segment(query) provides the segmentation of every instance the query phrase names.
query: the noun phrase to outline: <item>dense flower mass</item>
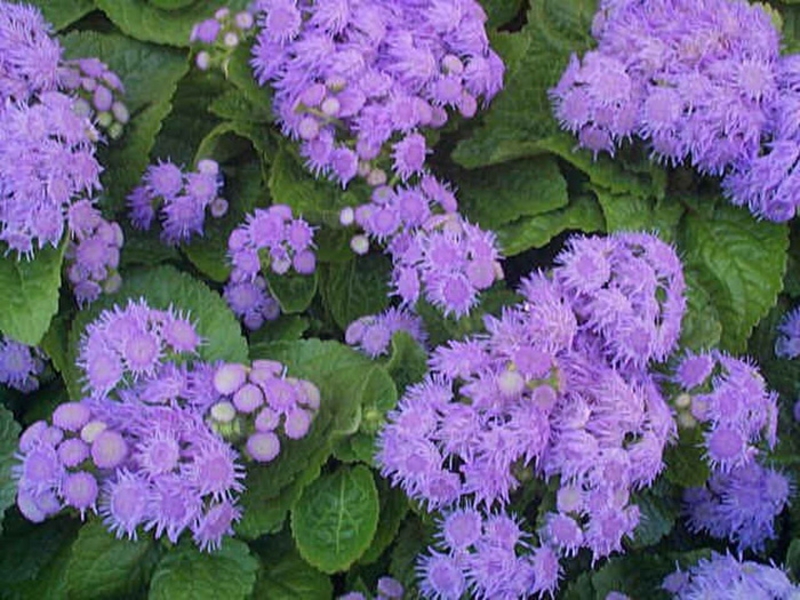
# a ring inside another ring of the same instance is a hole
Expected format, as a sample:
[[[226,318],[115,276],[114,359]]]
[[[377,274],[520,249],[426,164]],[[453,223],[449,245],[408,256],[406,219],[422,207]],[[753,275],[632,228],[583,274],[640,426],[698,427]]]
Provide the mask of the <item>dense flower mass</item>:
[[[240,319],[249,330],[257,330],[267,321],[275,320],[281,314],[279,302],[269,293],[265,279],[259,275],[252,280],[245,280],[238,282],[229,281],[225,286],[223,296],[233,313]]]
[[[524,466],[547,478],[558,478],[557,511],[549,514],[539,535],[543,545],[531,557],[551,564],[547,577],[522,575],[516,583],[501,577],[496,585],[517,585],[509,597],[554,590],[558,579],[558,556],[571,556],[582,547],[590,548],[596,560],[620,549],[623,536],[630,536],[639,520],[638,508],[630,503],[631,491],[649,486],[663,468],[662,451],[676,433],[671,413],[647,368],[674,350],[684,305],[682,267],[671,246],[645,234],[616,234],[607,238],[573,238],[551,276],[536,272],[521,284],[525,303],[505,309],[499,318],[486,316],[488,335],[452,342],[435,350],[430,360],[431,372],[422,383],[410,387],[380,434],[377,458],[383,474],[431,509],[451,510],[467,501],[484,515],[507,503],[519,483],[518,474]],[[481,559],[480,544],[468,554],[481,576],[455,570],[446,577],[481,597],[493,597],[502,590],[485,586],[485,577],[496,576],[489,552]],[[593,302],[576,287],[580,283],[608,293],[616,302]],[[635,314],[641,335],[621,336],[628,324],[620,324],[618,315]],[[428,597],[458,598],[455,588],[446,593],[435,586],[425,592]],[[578,275],[592,258],[595,279],[586,282]],[[429,556],[431,564],[454,562],[436,550]],[[516,568],[509,564],[503,572],[510,573]],[[430,584],[430,573],[424,569],[425,580]]]
[[[37,8],[0,1],[0,138],[3,142],[0,146],[0,239],[19,255],[29,256],[46,245],[58,246],[66,228],[72,235],[76,232],[66,218],[73,204],[90,198],[101,188],[99,177],[102,169],[95,156],[96,146],[100,136],[95,125],[105,121],[91,119],[96,113],[86,110],[86,101],[73,95],[83,82],[97,93],[96,110],[112,111],[116,103],[117,121],[127,120],[125,106],[113,96],[122,92],[120,80],[99,61],[87,59],[71,62],[62,60],[63,50]],[[107,86],[88,83],[91,77],[81,77],[87,70],[107,82]]]
[[[705,488],[692,488],[686,491],[684,498],[690,528],[694,531],[705,531],[714,537],[733,540],[741,550],[752,549],[758,551],[763,549],[765,541],[775,537],[774,520],[787,504],[792,488],[786,476],[779,472],[762,466],[754,460],[727,473],[714,471]]]
[[[150,229],[154,220],[158,214],[162,226],[161,239],[168,244],[176,244],[189,241],[193,235],[202,235],[207,208],[213,217],[221,217],[227,212],[228,204],[226,200],[218,195],[222,182],[222,175],[217,162],[209,159],[200,160],[195,171],[185,173],[180,167],[168,161],[149,166],[143,177],[143,183],[134,189],[128,197],[131,221],[136,228],[144,230]]]
[[[475,114],[479,99],[487,102],[501,89],[504,67],[498,55],[490,48],[484,26],[486,15],[475,0],[407,2],[312,2],[304,0],[257,1],[259,28],[251,62],[260,85],[270,83],[275,90],[273,106],[285,134],[301,141],[302,151],[310,168],[345,185],[363,169],[371,173],[382,169],[382,147],[390,148],[392,170],[404,180],[423,171],[428,146],[419,131],[422,127],[440,127],[448,120],[447,108],[454,108],[468,118]]]
[[[235,229],[231,234],[228,241],[228,252],[233,268],[230,278],[231,282],[257,281],[264,263],[274,274],[283,275],[293,268],[298,273],[305,275],[313,273],[316,268],[316,257],[314,251],[314,230],[303,218],[295,218],[289,206],[276,204],[264,209],[259,208],[247,216],[246,222]]]
[[[791,219],[798,205],[796,164],[800,149],[796,119],[800,93],[797,75],[799,63],[796,55],[781,57],[779,33],[765,7],[740,0],[658,0],[646,3],[605,0],[595,16],[592,32],[599,45],[580,59],[573,56],[559,83],[551,91],[556,116],[564,128],[577,135],[580,145],[593,151],[613,153],[625,140],[636,136],[645,141],[656,159],[670,164],[689,163],[703,173],[725,176],[723,187],[733,203],[746,206],[758,216],[780,221]]]
[[[725,473],[750,463],[759,451],[756,445],[764,439],[771,449],[776,444],[778,411],[777,394],[768,390],[765,382],[755,365],[745,360],[732,357],[717,351],[690,355],[684,357],[675,371],[674,380],[684,391],[692,418],[704,426],[704,443],[706,460],[713,469]]]
[[[44,354],[37,348],[28,346],[0,334],[0,383],[25,393],[30,392],[38,388],[39,384],[38,378],[44,370]]]
[[[159,367],[175,354],[196,352],[202,341],[190,319],[174,309],[164,311],[150,308],[141,298],[137,303],[130,299],[125,309],[117,306],[112,310],[106,310],[88,326],[81,340],[77,364],[85,374],[85,389],[92,396],[99,397],[105,395],[124,381],[135,380],[144,375],[153,376]]]
[[[724,555],[713,552],[710,559],[701,559],[699,563],[685,572],[678,571],[668,576],[664,581],[662,588],[674,595],[675,600],[689,600],[718,597],[721,590],[725,590],[725,597],[742,598],[788,600],[800,593],[800,587],[792,584],[784,571],[778,568],[735,558],[729,554]]]
[[[140,301],[104,313],[88,327],[81,346],[81,364],[86,370],[91,396],[58,405],[50,423],[38,420],[22,434],[13,474],[17,484],[17,505],[24,516],[37,523],[65,508],[77,510],[82,519],[90,511],[100,515],[110,531],[135,540],[144,531],[175,543],[187,531],[201,550],[216,550],[242,514],[236,502],[244,487],[245,468],[239,456],[260,462],[272,461],[280,452],[282,439],[296,440],[306,435],[320,406],[320,391],[310,382],[287,376],[286,367],[275,361],[255,361],[251,366],[229,363],[210,364],[200,361],[177,364],[170,360],[176,353],[194,351],[200,340],[190,322],[172,311],[157,311]]]

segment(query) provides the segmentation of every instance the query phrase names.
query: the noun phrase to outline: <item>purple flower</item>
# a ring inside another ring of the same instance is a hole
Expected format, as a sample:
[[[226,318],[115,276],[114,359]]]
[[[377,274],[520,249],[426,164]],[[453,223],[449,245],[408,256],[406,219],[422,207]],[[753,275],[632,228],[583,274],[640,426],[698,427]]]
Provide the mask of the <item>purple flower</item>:
[[[690,529],[695,532],[705,531],[716,537],[727,538],[736,543],[740,551],[749,550],[762,551],[766,540],[775,538],[774,521],[786,505],[793,488],[786,476],[779,472],[761,465],[754,460],[741,467],[733,468],[729,473],[713,472],[705,488],[693,488],[686,491],[684,501]]]
[[[792,359],[800,355],[800,308],[796,308],[791,311],[787,312],[782,318],[778,326],[778,336],[775,342],[775,353],[779,358]]]
[[[86,388],[93,396],[101,396],[106,394],[127,378],[137,379],[143,375],[154,375],[158,367],[163,364],[167,350],[178,353],[196,351],[201,341],[190,321],[173,310],[163,311],[150,308],[141,298],[138,302],[130,300],[125,308],[116,307],[112,310],[104,310],[99,317],[87,327],[82,337],[77,363],[84,372]]]
[[[193,235],[203,235],[206,208],[210,209],[212,216],[219,217],[226,211],[214,211],[215,203],[220,203],[218,192],[222,185],[222,178],[217,162],[206,159],[199,161],[196,172],[184,173],[179,167],[168,161],[152,165],[147,170],[143,177],[142,184],[133,190],[128,197],[131,221],[137,229],[149,229],[156,214],[161,214],[162,230],[161,236],[165,243],[172,245],[189,241]]]
[[[722,555],[712,551],[711,559],[702,559],[685,573],[678,571],[670,575],[663,581],[662,588],[674,594],[676,600],[687,600],[700,597],[718,595],[720,590],[724,589],[726,594],[731,597],[772,598],[788,598],[797,594],[800,589],[791,583],[784,571],[774,566],[763,565],[755,562],[737,559],[729,554]]]
[[[417,342],[424,345],[427,336],[424,330],[421,318],[405,310],[392,307],[377,315],[361,317],[350,324],[345,333],[345,339],[348,344],[355,346],[372,358],[388,353],[390,342],[395,333],[401,331],[407,333]]]
[[[44,356],[38,348],[28,346],[4,336],[0,335],[0,383],[7,385],[25,393],[30,392],[38,388],[39,383],[38,378],[44,370]]]

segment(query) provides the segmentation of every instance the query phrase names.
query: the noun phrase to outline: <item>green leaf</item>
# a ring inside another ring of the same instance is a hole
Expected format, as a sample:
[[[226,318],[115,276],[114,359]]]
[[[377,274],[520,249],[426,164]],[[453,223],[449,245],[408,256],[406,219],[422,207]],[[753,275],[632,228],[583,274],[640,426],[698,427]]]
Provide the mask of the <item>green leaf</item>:
[[[97,599],[123,596],[139,589],[147,582],[158,557],[158,551],[150,536],[138,541],[120,540],[110,533],[99,519],[95,519],[83,526],[73,544],[66,574],[68,595],[76,598]]]
[[[89,308],[78,313],[71,329],[69,339],[70,364],[74,366],[78,355],[80,338],[88,324],[98,317],[101,311],[116,305],[125,306],[128,299],[145,298],[151,308],[167,309],[171,306],[188,314],[204,341],[199,350],[199,360],[209,361],[222,360],[232,362],[244,362],[247,358],[247,344],[241,333],[241,326],[220,295],[212,291],[202,282],[170,266],[161,266],[154,269],[143,270],[127,275],[120,290],[112,296],[104,296]],[[81,376],[76,366],[64,373],[72,399],[81,399]]]
[[[22,429],[15,420],[11,411],[0,405],[0,533],[2,533],[3,515],[6,509],[15,503],[17,487],[11,473],[12,466],[17,462],[14,456],[18,447],[18,439]]]
[[[635,496],[635,504],[639,507],[640,517],[639,523],[635,529],[631,547],[637,549],[643,548],[654,545],[670,533],[680,513],[680,501],[672,496],[672,489],[660,479],[654,486]]]
[[[376,314],[388,307],[389,281],[391,269],[391,262],[386,256],[377,254],[368,254],[343,263],[336,263],[325,265],[321,272],[320,290],[326,306],[337,325],[344,330],[352,322],[362,316]]]
[[[512,222],[522,217],[531,217],[564,207],[568,204],[567,185],[555,159],[549,156],[540,156],[458,173],[451,177],[459,190],[459,208],[471,221],[476,221],[485,229],[495,229],[499,226]]]
[[[600,206],[594,198],[588,195],[581,195],[571,199],[569,206],[533,217],[524,217],[497,229],[497,238],[505,256],[514,256],[532,248],[541,248],[547,245],[554,237],[563,232],[574,229],[588,233],[597,231],[602,232],[606,230],[606,223]]]
[[[227,281],[231,269],[228,257],[228,239],[231,232],[245,221],[245,216],[263,203],[268,194],[262,180],[260,163],[255,159],[226,169],[226,183],[222,193],[229,203],[228,212],[221,218],[206,217],[203,236],[194,238],[191,242],[182,245],[181,249],[195,266],[205,275],[211,279],[221,283]]]
[[[250,333],[249,338],[251,345],[264,344],[281,341],[295,341],[301,339],[304,333],[309,329],[310,321],[308,318],[298,315],[280,315],[276,320],[266,322],[257,330]]]
[[[721,339],[722,331],[722,325],[717,309],[709,292],[696,281],[695,273],[687,271],[685,275],[687,286],[686,296],[687,300],[687,306],[682,322],[680,341],[681,348],[690,349],[696,352],[709,349],[717,345]]]
[[[268,185],[274,203],[290,205],[294,214],[315,222],[324,222],[334,226],[338,225],[339,213],[343,207],[356,203],[351,192],[344,192],[335,184],[327,180],[314,178],[300,163],[290,148],[288,143],[282,142],[272,161]]]
[[[320,469],[330,454],[334,443],[342,437],[355,433],[361,423],[362,405],[370,406],[396,402],[396,391],[385,369],[359,353],[339,343],[315,339],[267,344],[252,344],[251,359],[266,358],[280,361],[286,365],[290,376],[306,379],[318,386],[321,396],[321,405],[308,434],[300,440],[282,440],[282,451],[276,460],[268,464],[250,467],[245,484],[246,490],[241,499],[244,515],[236,527],[238,533],[249,538],[276,531],[280,527],[286,512],[297,498],[304,487],[319,475]],[[354,388],[353,382],[362,382],[360,387]]]
[[[219,0],[196,2],[177,10],[165,10],[145,0],[97,0],[97,5],[120,30],[132,37],[146,41],[182,47],[189,46],[189,37],[194,24],[212,16],[215,10],[225,4],[233,10],[241,10],[247,5],[246,0],[232,0],[226,3]]]
[[[664,169],[651,161],[639,145],[628,149],[621,149],[613,159],[606,154],[600,154],[596,158],[590,150],[578,148],[575,138],[567,133],[562,132],[539,141],[539,147],[556,155],[586,175],[593,186],[601,188],[614,195],[627,195],[662,200],[666,191],[667,175]]]
[[[398,390],[401,394],[408,386],[421,381],[428,369],[427,364],[428,355],[426,350],[406,332],[398,331],[393,335],[391,343],[391,356],[386,365],[386,370],[395,382]]]
[[[377,529],[371,544],[359,560],[359,564],[369,564],[375,562],[391,544],[394,540],[409,509],[409,502],[407,497],[401,489],[391,486],[387,479],[381,478],[376,481],[379,494],[379,520]]]
[[[160,561],[152,578],[148,599],[153,600],[234,600],[248,598],[253,590],[260,561],[251,555],[248,546],[243,542],[228,538],[223,541],[220,549],[212,553],[201,552],[190,543],[182,543]]]
[[[796,581],[800,575],[800,539],[793,539],[791,542],[787,551],[786,558],[784,562],[785,566]]]
[[[495,28],[504,24],[515,18],[522,8],[523,0],[483,0],[481,4],[487,14],[487,28]]]
[[[188,62],[183,52],[142,42],[116,33],[100,33],[92,31],[72,32],[63,39],[66,55],[71,58],[94,56],[100,57],[122,79],[126,92],[124,100],[131,114],[131,120],[125,127],[125,133],[120,140],[100,149],[99,157],[104,168],[102,179],[105,193],[113,207],[120,210],[125,204],[125,198],[138,183],[142,174],[150,162],[149,155],[164,119],[171,111],[171,100],[179,81],[188,70]],[[130,0],[124,1],[110,0],[111,4],[125,5],[131,3],[139,4],[141,0]]]
[[[591,46],[590,26],[595,10],[595,0],[532,0],[527,16],[527,22],[520,32],[510,34],[502,33],[493,38],[493,45],[506,63],[505,88],[493,101],[481,124],[470,137],[460,142],[452,156],[457,162],[468,168],[492,164],[540,153],[538,141],[559,131],[558,125],[551,113],[551,104],[546,92],[557,83],[572,53],[582,53]]]
[[[66,597],[66,564],[70,556],[71,546],[81,524],[76,520],[65,517],[53,518],[39,524],[34,524],[27,521],[16,511],[9,511],[0,545],[0,597],[23,600],[34,598],[60,599]]]
[[[691,277],[690,281],[695,281],[704,288],[717,311],[722,326],[721,347],[729,352],[740,352],[745,349],[746,341],[755,325],[775,303],[782,286],[782,280],[787,261],[788,226],[764,221],[757,221],[744,209],[721,203],[708,216],[695,212],[687,214],[682,227],[680,245],[685,270]]]
[[[333,588],[330,578],[304,561],[298,553],[291,538],[287,536],[269,537],[264,544],[265,550],[261,555],[263,566],[258,575],[253,597],[262,600],[328,600],[333,597]]]
[[[669,243],[674,242],[677,227],[684,212],[684,208],[680,203],[669,198],[660,201],[626,194],[622,195],[616,195],[610,194],[599,188],[595,188],[596,195],[601,206],[609,233],[616,231],[645,231],[657,233],[661,239]]]
[[[249,107],[248,113],[244,114],[237,111],[230,120],[253,121],[267,123],[274,121],[272,110],[272,96],[270,86],[260,87],[254,77],[252,68],[250,64],[252,43],[243,43],[238,46],[231,56],[227,68],[228,80],[234,84]]]
[[[38,344],[49,328],[51,319],[58,309],[59,290],[61,282],[61,268],[66,243],[62,242],[57,248],[48,246],[36,252],[34,260],[17,260],[13,253],[4,256],[0,255],[0,332],[22,343],[33,346]]]
[[[59,2],[51,0],[28,0],[28,3],[38,7],[42,12],[46,21],[52,24],[56,31],[64,29],[84,16],[93,10],[95,6],[93,0],[63,0]]]
[[[327,573],[345,570],[362,555],[369,546],[377,528],[379,505],[378,493],[370,470],[362,465],[353,467],[341,466],[333,473],[322,476],[306,488],[291,513],[292,532],[301,556],[309,563]]]
[[[268,284],[269,290],[278,302],[283,313],[290,314],[303,312],[310,306],[316,294],[318,285],[318,275],[317,271],[309,275],[305,275],[293,272],[281,276],[270,271],[264,273]]]
[[[702,430],[698,427],[690,429],[680,429],[678,443],[668,447],[664,454],[664,460],[666,464],[665,478],[672,483],[686,488],[704,486],[710,474],[709,468],[703,457],[703,439]]]

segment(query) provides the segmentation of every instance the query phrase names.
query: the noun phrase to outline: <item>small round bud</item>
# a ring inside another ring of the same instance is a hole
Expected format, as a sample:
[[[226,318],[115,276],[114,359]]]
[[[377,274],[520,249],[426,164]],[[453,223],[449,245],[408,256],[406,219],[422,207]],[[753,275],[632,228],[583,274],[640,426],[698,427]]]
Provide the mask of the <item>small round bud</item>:
[[[230,13],[230,8],[224,7],[217,10],[214,14],[214,18],[218,21],[223,21],[229,17]]]
[[[108,136],[113,140],[119,139],[122,135],[124,130],[122,125],[118,122],[114,122],[107,130]]]
[[[98,434],[92,443],[91,450],[91,456],[96,466],[102,469],[110,469],[119,466],[124,460],[128,453],[128,446],[121,434],[115,431],[106,429]]]
[[[215,389],[221,394],[226,395],[232,394],[244,384],[247,375],[247,371],[244,365],[235,363],[228,363],[220,366],[214,375],[213,381]]]
[[[239,43],[239,38],[237,34],[233,32],[229,32],[225,34],[223,39],[223,43],[226,47],[231,48],[235,48]]]
[[[213,218],[221,218],[228,212],[229,204],[227,200],[221,197],[218,197],[213,200],[209,206],[210,212]]]
[[[236,27],[243,31],[248,30],[253,26],[254,22],[253,17],[251,13],[246,11],[241,12],[237,13],[234,20]]]
[[[113,115],[117,122],[124,125],[129,121],[130,115],[126,105],[122,102],[118,101],[112,104],[111,111]]]
[[[350,242],[350,246],[353,251],[354,252],[359,255],[365,255],[369,250],[369,239],[364,234],[360,234],[353,237]]]
[[[219,423],[228,423],[234,420],[236,416],[236,407],[230,402],[224,400],[213,405],[210,410],[210,415],[213,420]]]
[[[102,112],[97,115],[96,120],[97,124],[102,128],[107,129],[114,122],[113,115],[109,112]]]
[[[93,443],[99,434],[107,429],[107,424],[102,421],[97,420],[88,422],[81,430],[80,436],[82,440],[89,444]]]
[[[259,387],[253,384],[247,383],[237,390],[233,397],[233,404],[239,412],[246,413],[254,412],[258,407],[262,405],[264,401],[264,397],[263,393]]]
[[[91,411],[85,404],[77,402],[68,402],[59,405],[53,413],[52,420],[53,424],[67,431],[79,431],[91,419]]]
[[[280,422],[280,414],[271,408],[269,407],[264,407],[257,416],[254,424],[257,431],[263,432],[274,431],[278,426]]]
[[[355,217],[355,210],[351,207],[345,207],[340,211],[339,220],[340,224],[344,226],[348,226],[353,224]]]
[[[497,382],[498,388],[503,396],[507,398],[516,398],[521,394],[525,387],[525,380],[520,374],[520,373],[514,370],[506,370],[498,377]]]
[[[377,169],[372,169],[366,178],[368,184],[372,186],[383,186],[387,180],[387,176],[385,171],[381,169],[375,168]]]
[[[328,116],[333,117],[337,116],[340,110],[340,104],[339,100],[334,97],[327,97],[322,103],[320,108],[323,113]]]
[[[675,407],[681,409],[686,409],[691,405],[692,401],[692,396],[687,393],[682,393],[676,397],[674,401]]]
[[[303,437],[308,433],[312,418],[310,413],[302,409],[297,408],[289,411],[284,422],[284,430],[287,436],[292,439],[299,439]]]
[[[202,71],[208,70],[210,66],[211,60],[210,54],[206,51],[201,51],[196,55],[195,59],[195,63],[198,69]]]
[[[247,440],[246,447],[248,454],[255,460],[259,462],[268,462],[277,457],[280,452],[280,440],[273,432],[258,432],[251,435]]]
[[[298,136],[305,140],[312,140],[318,137],[320,129],[318,120],[312,116],[305,116],[300,121],[297,127]]]

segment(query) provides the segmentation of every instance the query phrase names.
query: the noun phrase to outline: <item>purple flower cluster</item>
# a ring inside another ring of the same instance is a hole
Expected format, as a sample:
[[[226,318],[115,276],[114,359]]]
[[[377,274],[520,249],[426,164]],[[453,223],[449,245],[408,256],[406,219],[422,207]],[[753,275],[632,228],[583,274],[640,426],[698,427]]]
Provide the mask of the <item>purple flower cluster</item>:
[[[93,397],[104,396],[124,381],[134,381],[143,375],[153,376],[161,365],[178,353],[195,353],[201,343],[201,339],[190,320],[174,309],[165,311],[150,308],[141,298],[137,303],[130,299],[125,309],[115,305],[114,310],[104,310],[98,318],[87,327],[81,339],[77,363],[84,373],[86,390]]]
[[[168,161],[149,166],[143,177],[142,184],[135,188],[128,197],[131,221],[136,228],[143,230],[149,230],[158,212],[162,225],[161,239],[168,244],[176,244],[189,241],[194,234],[202,235],[205,220],[206,208],[217,219],[227,212],[228,202],[217,194],[222,186],[222,178],[218,163],[210,159],[205,159],[198,162],[196,171],[186,173],[178,166]]]
[[[438,524],[436,547],[418,559],[417,571],[421,580],[420,591],[425,598],[458,599],[468,590],[472,598],[525,598],[532,594],[552,595],[557,588],[561,572],[558,555],[550,546],[532,547],[527,534],[521,529],[518,520],[502,511],[487,515],[473,507],[455,509],[446,514]]]
[[[392,307],[382,313],[361,317],[350,324],[345,333],[345,339],[346,343],[357,348],[372,358],[388,353],[390,344],[394,333],[402,331],[407,333],[417,342],[424,345],[428,335],[424,331],[422,319],[418,316],[405,310]]]
[[[688,489],[684,494],[685,508],[691,530],[704,530],[716,537],[732,539],[741,549],[762,549],[766,539],[774,537],[773,521],[786,505],[792,487],[786,475],[763,466],[755,459],[759,454],[758,444],[764,439],[771,449],[776,443],[778,411],[776,394],[767,390],[764,380],[754,365],[744,360],[731,357],[716,351],[697,354],[687,354],[677,366],[673,379],[683,391],[675,400],[681,425],[687,427],[704,426],[705,459],[713,471],[705,487]]]
[[[37,348],[28,346],[0,334],[0,383],[22,392],[27,393],[37,389],[39,385],[38,376],[42,374],[45,365],[43,353]]]
[[[675,435],[675,422],[648,369],[653,362],[663,360],[676,346],[684,306],[682,269],[673,249],[653,236],[642,234],[616,234],[603,240],[574,238],[560,257],[551,277],[535,272],[520,287],[526,302],[505,309],[499,318],[485,317],[488,335],[452,342],[435,350],[430,360],[431,372],[423,382],[409,388],[380,434],[377,458],[382,473],[432,510],[467,503],[484,512],[506,504],[519,483],[516,473],[527,466],[546,478],[559,478],[556,513],[551,513],[539,535],[542,551],[571,556],[581,547],[590,548],[596,560],[620,549],[622,537],[631,535],[639,520],[638,508],[630,503],[631,491],[649,486],[663,468],[663,448]],[[583,286],[594,286],[594,296],[608,301],[592,301]],[[586,282],[578,275],[585,270],[593,272]],[[630,327],[638,334],[621,336]],[[588,266],[590,259],[597,262],[592,271]]]
[[[117,223],[106,221],[98,209],[93,206],[89,201],[84,199],[73,204],[67,214],[67,223],[73,234],[65,254],[67,275],[80,306],[94,301],[100,296],[101,292],[112,293],[118,290],[122,281],[117,269],[124,239],[122,231]]]
[[[580,60],[573,56],[559,83],[551,91],[555,113],[563,128],[577,135],[580,145],[596,152],[613,152],[625,140],[635,136],[646,141],[656,159],[673,164],[688,162],[702,173],[724,175],[723,189],[734,204],[745,205],[757,216],[779,221],[789,220],[796,213],[800,172],[794,168],[800,156],[800,128],[796,125],[800,98],[800,58],[796,55],[780,56],[780,35],[764,7],[741,0],[658,0],[646,3],[605,0],[596,14],[592,30],[599,46]]]
[[[714,470],[726,473],[750,463],[758,453],[756,444],[764,438],[771,449],[776,444],[778,411],[777,404],[777,394],[769,391],[756,366],[742,359],[735,358],[717,351],[695,354],[690,354],[683,358],[675,372],[674,381],[680,385],[684,393],[676,401],[680,408],[687,409],[694,420],[705,426],[704,441],[707,462]]]
[[[0,146],[0,239],[20,255],[31,256],[36,248],[58,244],[63,236],[67,217],[73,204],[90,198],[100,187],[99,175],[102,169],[95,156],[96,145],[100,137],[95,125],[113,127],[112,121],[122,122],[127,119],[127,110],[118,98],[122,88],[119,78],[97,59],[63,61],[61,47],[37,8],[0,1],[0,138],[3,142]],[[97,113],[87,109],[86,101],[76,96],[78,89],[98,95],[93,100]],[[77,233],[67,221],[70,234]]]
[[[50,24],[46,22],[38,8],[28,5],[2,1],[0,5],[0,97],[4,102],[9,99],[20,102],[25,101],[43,91],[53,91],[59,86],[61,74],[61,63],[63,50],[58,41],[52,37],[53,30]]]
[[[247,216],[246,222],[235,229],[231,234],[228,241],[228,250],[233,269],[229,280],[235,284],[246,281],[255,281],[259,276],[263,262],[276,274],[285,274],[292,268],[299,273],[305,275],[313,273],[316,268],[316,257],[314,253],[314,230],[304,219],[293,217],[291,207],[284,205],[273,205],[266,209],[257,209]]]
[[[259,84],[271,83],[275,91],[274,108],[285,135],[302,140],[302,153],[314,173],[326,173],[344,186],[361,171],[382,171],[380,164],[385,145],[390,152],[393,170],[402,179],[422,173],[427,149],[424,137],[417,131],[423,127],[439,127],[447,121],[447,108],[456,108],[467,117],[474,116],[480,97],[486,103],[501,89],[504,69],[501,59],[490,48],[484,26],[486,14],[475,0],[399,2],[263,0],[256,3],[259,28],[251,62]]]
[[[729,165],[752,158],[760,148],[762,131],[768,119],[769,105],[776,95],[775,64],[779,54],[779,36],[767,12],[742,0],[658,0],[646,3],[605,0],[595,18],[593,32],[599,46],[581,59],[573,58],[557,86],[551,91],[557,116],[563,127],[579,135],[580,144],[594,151],[612,151],[624,139],[636,134],[648,142],[655,156],[674,164],[688,160],[703,173],[721,174]]]
[[[800,356],[800,306],[785,314],[778,326],[778,335],[776,339],[774,351],[779,358],[792,359]]]
[[[220,399],[210,407],[208,424],[225,437],[246,437],[245,450],[248,457],[257,462],[270,462],[279,455],[281,448],[280,432],[288,439],[300,439],[308,433],[320,405],[320,394],[318,388],[311,382],[286,376],[286,369],[280,362],[267,360],[255,360],[250,368],[240,364],[225,364],[218,367],[213,375],[213,385]]]
[[[257,330],[267,321],[275,320],[280,314],[280,306],[277,300],[269,293],[265,279],[257,275],[253,280],[246,279],[239,282],[230,281],[225,285],[223,296],[233,313],[240,319],[249,330]]]
[[[195,24],[190,35],[190,42],[204,45],[209,47],[198,52],[195,58],[195,63],[198,68],[205,71],[213,65],[220,65],[223,69],[227,69],[227,63],[233,51],[250,32],[255,24],[253,13],[248,10],[232,13],[226,6],[215,12],[214,17]]]
[[[704,488],[691,488],[683,495],[690,529],[695,532],[704,531],[715,537],[723,539],[728,538],[736,543],[740,551],[751,549],[757,551],[763,550],[764,542],[775,537],[774,520],[787,504],[792,488],[785,475],[772,469],[764,467],[754,460],[740,467],[733,468],[727,473],[714,471]]]
[[[83,518],[88,510],[96,512],[100,485],[95,472],[98,468],[108,469],[117,466],[127,454],[127,445],[119,433],[109,428],[105,422],[93,418],[92,410],[84,403],[66,403],[58,406],[53,415],[51,425],[44,421],[38,421],[26,429],[19,441],[18,464],[12,468],[12,474],[17,482],[17,504],[22,514],[28,519],[37,523],[67,507],[78,510]]]
[[[783,599],[795,598],[800,591],[800,587],[792,584],[784,571],[776,567],[738,559],[728,554],[723,555],[713,552],[710,559],[701,559],[698,564],[692,567],[686,572],[677,571],[668,575],[661,587],[673,595],[676,600],[694,600],[700,598],[711,598],[720,597],[721,590],[724,590],[724,598]]]
[[[378,579],[376,594],[373,600],[398,600],[404,597],[405,590],[401,583],[392,577],[385,576]],[[369,600],[366,596],[359,592],[351,592],[337,597],[337,600]]]
[[[131,117],[122,97],[125,91],[121,80],[106,64],[96,58],[85,58],[67,62],[63,71],[62,84],[64,89],[71,92],[79,98],[75,105],[75,110],[80,114],[90,117],[99,129],[106,132],[111,139],[117,139],[123,134],[123,129]]]

